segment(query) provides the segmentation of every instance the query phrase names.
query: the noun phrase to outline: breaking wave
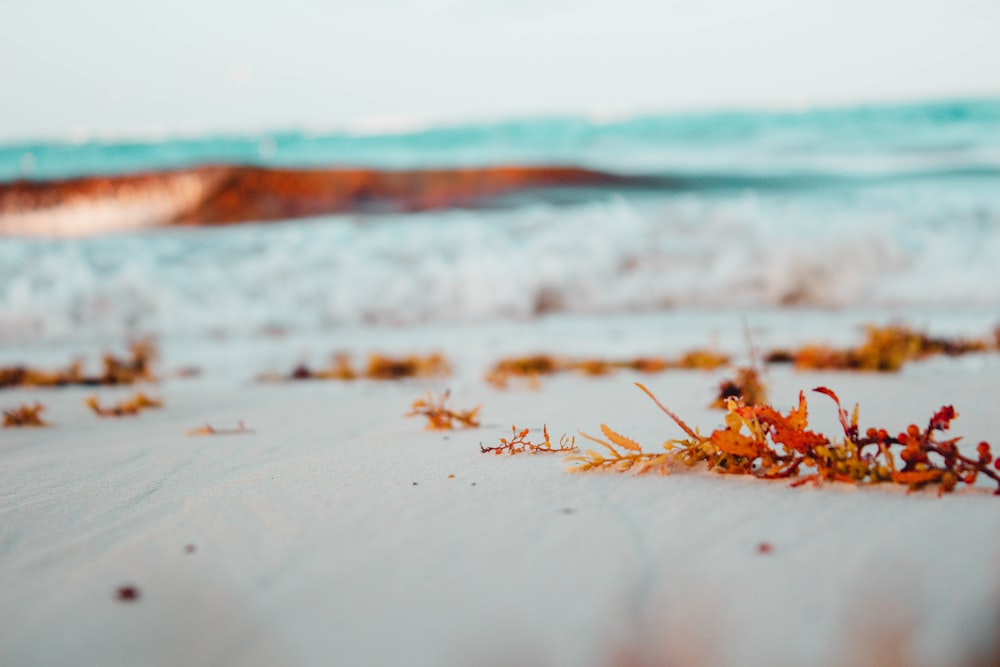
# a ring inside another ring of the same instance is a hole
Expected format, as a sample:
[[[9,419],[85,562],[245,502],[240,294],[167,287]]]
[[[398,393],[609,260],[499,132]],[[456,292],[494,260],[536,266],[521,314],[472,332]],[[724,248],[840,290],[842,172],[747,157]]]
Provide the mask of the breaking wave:
[[[609,197],[572,205],[539,204],[492,211],[451,211],[379,217],[339,216],[274,225],[250,225],[227,229],[163,229],[156,232],[78,240],[22,240],[0,244],[0,335],[5,340],[78,336],[120,337],[147,332],[200,336],[282,330],[323,330],[358,324],[402,325],[436,320],[455,321],[532,317],[549,312],[607,313],[685,308],[784,306],[995,306],[1000,303],[1000,285],[994,276],[1000,260],[1000,200],[984,210],[980,200],[896,186],[863,195],[800,199],[751,192],[710,198],[689,194],[650,198]]]

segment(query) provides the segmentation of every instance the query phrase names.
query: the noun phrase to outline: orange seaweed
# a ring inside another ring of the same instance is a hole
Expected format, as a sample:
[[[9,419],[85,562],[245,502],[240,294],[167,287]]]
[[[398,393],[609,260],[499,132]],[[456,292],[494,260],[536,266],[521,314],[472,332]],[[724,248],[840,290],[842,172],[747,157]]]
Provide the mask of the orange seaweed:
[[[985,340],[953,338],[937,338],[901,325],[878,326],[867,325],[863,342],[854,348],[836,349],[821,345],[810,344],[793,351],[785,350],[774,350],[766,357],[769,363],[793,363],[798,369],[821,370],[846,370],[884,372],[896,372],[907,362],[938,355],[956,356],[985,351],[997,347],[993,342]]]
[[[265,381],[310,380],[333,380],[350,381],[363,378],[373,380],[397,380],[411,378],[426,378],[445,377],[451,374],[451,366],[445,357],[439,353],[433,353],[425,356],[415,355],[396,357],[375,353],[369,355],[366,366],[362,369],[355,368],[347,354],[339,353],[333,357],[331,364],[327,368],[314,369],[304,364],[297,365],[287,376],[263,375],[258,378]]]
[[[718,409],[725,409],[729,399],[736,398],[749,405],[755,405],[763,403],[767,400],[767,390],[758,370],[753,367],[744,367],[736,369],[735,377],[725,379],[720,383],[716,399],[709,406]]]
[[[525,379],[532,388],[538,387],[540,377],[567,372],[577,372],[590,376],[603,376],[620,369],[626,369],[646,373],[657,373],[672,369],[699,370],[713,370],[730,362],[730,358],[726,355],[709,350],[692,350],[673,360],[663,357],[638,357],[631,359],[609,359],[597,357],[581,358],[565,358],[542,354],[503,358],[496,362],[485,376],[486,381],[498,388],[507,388],[512,379]]]
[[[112,406],[106,407],[101,405],[96,395],[87,398],[84,403],[97,415],[101,417],[114,417],[133,416],[148,408],[162,408],[162,401],[148,396],[142,392],[136,392],[133,396]]]
[[[24,404],[14,408],[4,410],[2,424],[3,428],[34,427],[43,427],[49,425],[41,418],[40,413],[45,409],[43,405],[38,402],[33,405]]]
[[[424,416],[427,420],[426,430],[454,430],[456,422],[464,428],[474,428],[480,425],[478,415],[481,405],[478,405],[470,410],[456,412],[447,407],[447,402],[450,397],[450,390],[446,390],[442,395],[436,396],[432,392],[428,392],[425,397],[415,400],[411,407],[411,411],[404,416],[408,417],[417,416]]]
[[[578,451],[575,442],[575,437],[569,439],[565,434],[561,436],[558,446],[554,446],[547,430],[547,425],[543,425],[543,441],[539,443],[533,443],[527,439],[531,429],[526,428],[519,431],[516,426],[512,425],[511,429],[513,436],[509,439],[501,437],[499,446],[485,447],[480,443],[481,453],[492,453],[498,455],[506,453],[510,455],[525,453],[535,454],[540,453],[570,453]]]
[[[20,365],[0,367],[0,388],[17,387],[57,387],[73,385],[94,386],[103,386],[126,385],[141,381],[155,381],[152,365],[157,355],[155,344],[150,340],[139,340],[130,344],[128,357],[120,357],[110,354],[102,355],[102,372],[96,375],[88,375],[84,373],[82,360],[75,360],[62,369],[46,370]]]
[[[831,438],[808,429],[808,408],[804,393],[800,391],[798,404],[784,415],[768,404],[748,405],[737,399],[728,398],[725,425],[706,436],[701,435],[668,409],[642,384],[636,383],[686,434],[687,438],[666,440],[663,453],[646,452],[635,442],[619,435],[603,424],[601,428],[610,442],[585,434],[581,435],[605,447],[608,453],[588,451],[586,456],[569,457],[580,464],[570,470],[579,471],[599,469],[632,470],[639,474],[655,468],[665,473],[669,464],[676,462],[690,467],[703,461],[711,471],[752,476],[764,479],[792,478],[794,487],[809,482],[837,481],[861,484],[894,483],[908,486],[911,490],[936,484],[939,494],[951,492],[960,484],[974,484],[981,475],[997,483],[996,495],[1000,495],[1000,462],[994,461],[989,443],[978,443],[975,458],[962,454],[957,447],[960,437],[940,439],[958,415],[952,406],[945,406],[933,414],[924,429],[912,424],[904,431],[892,436],[886,429],[870,428],[861,436],[858,425],[858,405],[850,413],[842,407],[836,393],[823,386],[813,390],[831,398],[836,404],[843,434],[840,438]]]

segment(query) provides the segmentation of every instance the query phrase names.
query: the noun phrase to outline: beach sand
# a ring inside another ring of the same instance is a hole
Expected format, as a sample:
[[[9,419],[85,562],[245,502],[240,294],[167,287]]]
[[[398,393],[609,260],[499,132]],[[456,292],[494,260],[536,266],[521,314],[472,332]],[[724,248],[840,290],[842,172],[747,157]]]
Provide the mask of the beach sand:
[[[0,431],[0,662],[4,665],[570,665],[991,665],[1000,613],[1000,501],[985,484],[938,498],[937,492],[831,484],[818,487],[723,476],[695,469],[667,475],[571,474],[561,455],[495,456],[479,452],[518,425],[553,433],[597,432],[602,421],[653,449],[681,432],[632,383],[642,381],[687,422],[708,432],[724,415],[707,407],[725,371],[675,371],[647,376],[624,371],[598,378],[567,374],[501,390],[482,382],[486,361],[513,351],[628,351],[648,346],[671,321],[626,318],[624,325],[593,325],[597,320],[418,330],[361,330],[339,342],[354,350],[401,348],[426,351],[435,340],[456,358],[454,377],[433,381],[260,383],[252,377],[320,347],[299,342],[217,343],[194,354],[206,370],[201,378],[167,379],[150,388],[166,405],[127,419],[98,419],[82,405],[93,389],[8,390],[0,394],[3,407],[40,400],[50,427]],[[983,438],[999,444],[1000,359],[990,354],[913,363],[897,374],[818,373],[773,366],[768,372],[771,401],[782,410],[795,404],[799,391],[828,385],[848,404],[861,403],[861,427],[921,425],[942,405],[953,404],[961,415],[952,428],[968,449]],[[403,416],[425,390],[449,388],[456,409],[483,404],[479,429],[426,432],[422,419]],[[837,433],[836,407],[825,396],[809,395],[811,424],[825,433]],[[192,437],[185,433],[204,424],[230,429],[242,420],[253,433]],[[667,353],[688,346],[697,325],[664,337]],[[743,333],[737,325],[714,343],[739,350]],[[176,348],[166,347],[162,367],[188,362]],[[96,391],[105,401],[128,396],[131,388]],[[806,337],[830,331],[820,316]],[[775,341],[788,332],[778,322],[768,330]],[[830,315],[851,336],[850,317]],[[138,598],[120,600],[120,587],[133,587]],[[63,351],[50,348],[35,355],[56,360]]]

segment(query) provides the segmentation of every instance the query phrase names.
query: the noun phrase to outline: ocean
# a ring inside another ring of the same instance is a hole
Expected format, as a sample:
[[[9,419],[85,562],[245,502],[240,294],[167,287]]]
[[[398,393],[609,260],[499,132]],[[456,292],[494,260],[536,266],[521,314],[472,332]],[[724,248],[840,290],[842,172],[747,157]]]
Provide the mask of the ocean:
[[[470,206],[416,211],[359,211],[277,222],[214,227],[166,227],[77,238],[0,236],[0,342],[8,351],[38,343],[121,340],[140,335],[190,340],[335,332],[360,327],[517,322],[553,316],[612,318],[647,314],[777,312],[792,320],[797,312],[860,312],[893,317],[919,313],[920,323],[933,325],[937,313],[963,313],[977,322],[1000,321],[1000,99],[786,112],[731,112],[619,118],[550,118],[426,128],[362,128],[236,136],[49,142],[0,146],[0,181],[44,180],[227,164],[304,168],[340,166],[416,170],[497,165],[573,166],[633,177],[648,177],[657,185],[526,190]]]

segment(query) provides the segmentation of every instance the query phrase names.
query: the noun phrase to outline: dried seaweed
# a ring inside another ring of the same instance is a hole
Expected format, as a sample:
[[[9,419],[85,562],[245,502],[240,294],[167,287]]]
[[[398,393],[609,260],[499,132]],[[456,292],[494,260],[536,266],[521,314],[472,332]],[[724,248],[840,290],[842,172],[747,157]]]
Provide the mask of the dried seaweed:
[[[564,358],[541,354],[528,356],[503,358],[495,363],[485,376],[486,381],[498,388],[507,388],[513,379],[525,380],[531,387],[537,387],[540,377],[559,373],[576,372],[591,376],[603,376],[618,370],[624,369],[647,373],[657,373],[672,369],[699,370],[712,370],[729,363],[730,357],[710,350],[692,350],[675,359],[660,357],[638,357],[631,359],[577,358]]]
[[[435,395],[428,391],[424,398],[417,399],[413,403],[410,411],[405,417],[422,416],[427,419],[426,430],[454,430],[456,422],[464,428],[474,428],[479,426],[478,413],[481,408],[479,404],[474,409],[457,412],[447,407],[447,402],[450,397],[450,390],[446,390],[442,395]]]
[[[247,428],[241,419],[235,428],[227,429],[222,429],[216,428],[207,423],[203,426],[188,431],[184,434],[189,437],[204,436],[253,434],[254,430]]]
[[[565,361],[546,355],[534,355],[530,356],[505,358],[500,360],[487,372],[486,381],[498,388],[506,388],[511,378],[526,379],[531,385],[536,385],[539,377],[545,375],[549,375],[566,370],[567,366]]]
[[[45,409],[43,405],[38,402],[33,405],[24,404],[14,408],[4,410],[2,424],[3,428],[34,427],[43,427],[49,425],[41,418],[40,413]]]
[[[590,449],[586,450],[580,455],[568,457],[567,460],[578,462],[582,465],[569,469],[574,472],[600,469],[609,469],[622,472],[631,470],[639,475],[655,468],[662,474],[666,474],[670,457],[670,453],[645,452],[638,443],[615,432],[606,425],[601,423],[601,430],[610,442],[580,432],[581,436],[604,447],[608,453],[603,453]]]
[[[151,340],[145,339],[130,343],[128,357],[119,357],[106,353],[102,358],[102,371],[96,375],[88,375],[83,372],[83,361],[75,360],[62,369],[46,370],[25,366],[0,367],[0,388],[19,387],[57,387],[74,385],[91,386],[110,386],[131,384],[141,381],[147,382],[155,380],[152,367],[157,355],[155,344]]]
[[[694,370],[714,370],[729,363],[730,359],[728,356],[711,350],[692,350],[684,354],[670,365],[674,368]]]
[[[156,347],[150,339],[134,341],[129,348],[129,358],[121,359],[109,354],[104,355],[103,360],[104,370],[101,377],[101,385],[117,385],[130,384],[141,381],[151,381],[155,379],[152,370],[152,364],[157,355]]]
[[[50,371],[26,366],[14,366],[0,367],[0,388],[21,387],[53,387],[77,384],[86,384],[82,369],[82,362],[75,361],[64,368]]]
[[[573,471],[604,469],[642,473],[655,469],[665,474],[672,462],[692,466],[703,461],[714,472],[748,475],[764,479],[793,479],[793,487],[810,482],[836,481],[860,484],[894,483],[908,486],[911,490],[936,484],[939,494],[953,491],[959,483],[974,484],[981,475],[997,483],[996,495],[1000,495],[1000,463],[994,461],[989,443],[978,443],[975,457],[964,456],[957,448],[959,437],[939,440],[938,435],[948,431],[957,414],[952,406],[944,406],[933,415],[924,429],[912,424],[904,431],[892,436],[884,429],[870,428],[861,436],[858,425],[858,405],[849,415],[833,391],[822,386],[813,390],[831,398],[836,404],[844,436],[834,439],[808,429],[808,412],[804,393],[800,392],[798,406],[783,415],[768,404],[747,405],[736,399],[729,399],[724,426],[703,437],[662,404],[645,386],[637,384],[685,433],[687,438],[666,440],[662,452],[645,452],[638,443],[616,433],[604,425],[600,427],[610,442],[581,433],[585,437],[603,446],[609,453],[588,451],[585,456],[569,457],[580,464]]]
[[[628,369],[651,374],[665,371],[672,366],[670,361],[663,357],[638,357],[623,364],[621,367]]]
[[[773,350],[765,357],[767,363],[794,363],[798,368],[879,371],[896,371],[907,361],[939,354],[954,356],[993,349],[998,344],[987,340],[934,338],[902,326],[868,326],[864,342],[855,348],[835,349],[818,345],[808,345],[796,350]],[[535,388],[543,376],[572,372],[593,376],[602,376],[623,369],[646,373],[658,373],[673,369],[696,370],[715,370],[732,362],[728,355],[709,349],[694,349],[675,357],[638,357],[630,359],[612,359],[597,357],[574,358],[540,354],[501,358],[486,372],[485,380],[498,388],[507,388],[512,380],[520,380]],[[444,377],[451,373],[450,365],[442,355],[436,353],[426,356],[391,357],[379,354],[370,355],[366,366],[357,369],[346,354],[336,355],[328,367],[316,369],[302,363],[286,376],[263,376],[264,380],[295,380],[318,379],[351,380],[362,378],[375,380]],[[765,396],[756,393],[756,400],[746,393],[763,387],[759,375],[755,384],[748,371],[737,370],[737,377],[726,387],[720,389],[719,398],[723,399],[737,392],[749,401],[763,401]]]
[[[481,453],[493,453],[497,455],[505,453],[512,455],[526,452],[531,454],[544,453],[572,453],[578,451],[575,442],[575,437],[569,438],[564,434],[560,438],[558,446],[553,446],[547,429],[547,425],[543,425],[543,441],[539,443],[533,443],[526,439],[530,432],[528,428],[518,431],[517,427],[512,425],[511,429],[513,434],[512,439],[500,438],[500,444],[492,447],[485,447],[480,443]]]
[[[356,379],[360,376],[352,365],[349,356],[338,352],[333,358],[330,366],[314,371],[304,364],[300,364],[285,378],[277,378],[279,379],[302,380],[311,379],[334,380],[343,380],[348,381]]]
[[[737,368],[734,375],[723,380],[719,385],[716,398],[709,406],[715,409],[726,409],[729,399],[738,399],[748,405],[764,404],[767,400],[767,387],[764,381],[764,368],[760,363],[758,350],[753,342],[749,326],[744,318],[743,326],[750,365]]]
[[[868,325],[863,343],[853,348],[836,349],[820,345],[807,345],[793,351],[785,350],[775,350],[768,354],[766,360],[770,363],[793,363],[797,368],[813,370],[845,370],[887,372],[897,371],[907,362],[938,355],[956,356],[987,351],[998,346],[993,341],[972,339],[946,338],[934,338],[905,326],[895,325],[882,327]]]
[[[358,379],[383,380],[397,380],[409,378],[428,378],[445,377],[451,374],[451,366],[442,354],[434,353],[425,356],[413,355],[402,357],[392,357],[376,353],[370,355],[364,368],[356,368],[348,355],[341,353],[334,356],[330,365],[324,368],[314,369],[302,363],[286,376],[270,375],[263,375],[258,379],[266,381],[313,380],[333,380],[350,381]]]
[[[400,358],[394,358],[379,354],[373,354],[369,356],[365,377],[374,380],[394,380],[406,378],[423,378],[444,377],[450,375],[451,371],[450,365],[440,353],[434,353],[427,356],[412,356]]]
[[[101,417],[116,417],[133,416],[138,414],[145,409],[162,407],[162,401],[148,396],[142,392],[136,392],[133,396],[110,407],[102,407],[96,395],[88,397],[84,402],[94,413]]]
[[[748,405],[758,405],[767,401],[767,388],[761,377],[761,373],[755,367],[742,367],[737,369],[734,377],[725,379],[720,383],[716,399],[709,406],[718,409],[726,409],[729,399],[739,399]]]

